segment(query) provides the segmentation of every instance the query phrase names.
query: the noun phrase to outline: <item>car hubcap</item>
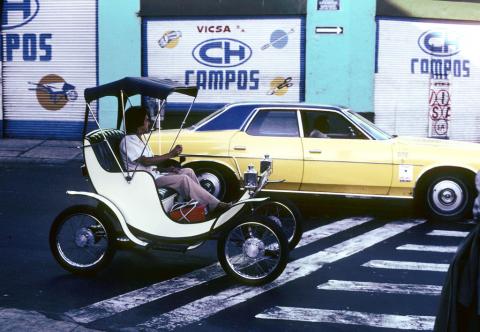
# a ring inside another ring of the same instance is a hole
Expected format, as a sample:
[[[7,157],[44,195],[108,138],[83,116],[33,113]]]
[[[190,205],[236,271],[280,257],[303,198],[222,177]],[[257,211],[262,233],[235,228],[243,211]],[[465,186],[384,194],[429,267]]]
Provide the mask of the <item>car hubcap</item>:
[[[434,206],[441,210],[445,212],[451,212],[459,208],[463,204],[464,200],[464,193],[460,185],[453,181],[449,180],[445,180],[438,183],[433,187],[432,192],[432,198]]]
[[[218,198],[220,194],[221,190],[221,182],[219,178],[215,175],[211,173],[202,173],[197,177],[201,186],[209,192],[209,193]]]

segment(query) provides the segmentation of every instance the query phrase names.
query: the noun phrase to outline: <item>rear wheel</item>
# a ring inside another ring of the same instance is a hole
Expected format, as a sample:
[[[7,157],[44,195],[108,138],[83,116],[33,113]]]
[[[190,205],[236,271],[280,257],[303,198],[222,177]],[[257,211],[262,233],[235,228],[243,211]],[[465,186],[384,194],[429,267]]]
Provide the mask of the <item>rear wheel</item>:
[[[256,217],[251,217],[236,224],[227,231],[218,241],[217,252],[219,260],[225,272],[239,282],[249,285],[261,285],[274,280],[282,273],[286,265],[288,257],[288,245],[286,237],[280,227],[274,222],[267,219]]]
[[[97,272],[106,266],[110,263],[115,253],[114,244],[114,233],[110,223],[95,207],[84,205],[70,207],[57,216],[52,225],[49,238],[50,248],[54,257],[61,266],[68,271],[77,274],[92,274]]]
[[[473,181],[468,181],[467,177],[460,175],[440,175],[432,178],[425,188],[423,198],[425,202],[426,211],[428,216],[435,220],[446,221],[456,221],[466,217],[470,214],[473,202]]]
[[[288,242],[289,250],[293,250],[300,240],[303,232],[302,227],[303,219],[299,210],[291,201],[285,200],[281,200],[277,201],[266,201],[255,208],[254,214],[264,217],[273,221],[282,229],[286,236]]]

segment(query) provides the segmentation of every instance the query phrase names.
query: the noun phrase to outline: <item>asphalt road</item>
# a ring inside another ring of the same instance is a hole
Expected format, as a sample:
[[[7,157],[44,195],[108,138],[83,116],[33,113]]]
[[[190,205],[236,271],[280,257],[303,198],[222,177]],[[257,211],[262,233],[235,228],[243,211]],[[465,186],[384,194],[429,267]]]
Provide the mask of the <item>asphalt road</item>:
[[[70,321],[69,330],[85,328],[112,331],[161,330],[225,331],[232,330],[262,331],[269,330],[296,331],[370,331],[431,330],[447,268],[457,247],[474,225],[467,221],[449,224],[430,223],[415,216],[408,202],[303,198],[297,202],[306,218],[305,227],[306,234],[299,247],[292,252],[286,271],[273,283],[257,288],[240,286],[224,276],[217,276],[215,243],[209,242],[188,254],[138,250],[118,252],[110,266],[95,277],[87,278],[71,275],[60,268],[51,256],[48,245],[49,228],[53,219],[62,209],[86,200],[66,197],[65,190],[90,190],[90,185],[81,177],[78,160],[62,165],[13,164],[0,167],[0,267],[0,331],[16,324],[17,330],[31,330],[33,323],[24,318],[27,311],[40,313],[47,323]],[[6,308],[20,310],[15,315],[5,315]],[[57,330],[68,330],[64,325]]]

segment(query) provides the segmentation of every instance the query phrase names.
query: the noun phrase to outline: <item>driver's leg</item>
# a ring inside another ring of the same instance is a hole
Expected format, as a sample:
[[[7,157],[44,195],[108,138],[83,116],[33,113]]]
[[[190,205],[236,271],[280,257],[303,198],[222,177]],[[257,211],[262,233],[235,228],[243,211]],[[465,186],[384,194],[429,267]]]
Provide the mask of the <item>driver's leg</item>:
[[[214,210],[220,202],[217,198],[201,187],[198,181],[193,180],[189,175],[183,174],[169,174],[158,177],[155,181],[158,187],[168,187],[173,189],[178,192],[181,196],[190,198],[196,200],[201,203],[207,205],[210,211]]]
[[[178,174],[182,174],[186,175],[190,178],[195,182],[198,184],[200,184],[196,175],[192,169],[190,168],[184,168],[180,169]]]

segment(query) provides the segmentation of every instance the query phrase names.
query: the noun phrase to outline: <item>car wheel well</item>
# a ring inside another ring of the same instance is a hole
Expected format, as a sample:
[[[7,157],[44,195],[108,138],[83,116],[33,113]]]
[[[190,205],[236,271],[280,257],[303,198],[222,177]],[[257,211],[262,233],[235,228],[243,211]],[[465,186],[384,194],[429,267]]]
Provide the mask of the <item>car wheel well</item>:
[[[195,172],[202,169],[211,169],[220,173],[225,179],[226,184],[225,184],[228,188],[229,193],[225,193],[225,199],[234,199],[238,195],[240,187],[240,183],[234,171],[228,167],[224,165],[218,163],[205,161],[199,161],[197,162],[192,162],[184,165],[187,167],[191,167]]]
[[[218,163],[205,161],[199,161],[197,162],[193,162],[186,164],[185,165],[185,166],[193,169],[194,170],[202,169],[203,168],[207,168],[216,170],[229,177],[235,178],[236,179],[237,178],[232,170],[226,166]]]
[[[463,218],[467,218],[471,216],[471,210],[475,194],[475,188],[474,183],[475,173],[467,169],[459,167],[438,167],[425,173],[417,182],[414,193],[414,204],[418,212],[426,216],[431,220],[450,221],[457,221]],[[459,201],[459,205],[455,205],[456,199],[452,201],[447,200],[452,197],[461,197],[464,195],[457,196],[457,194],[451,195],[456,190],[460,190],[461,183],[465,186],[466,194],[465,201]],[[442,182],[444,186],[449,186],[438,192],[434,196],[430,196],[430,189],[433,185],[442,187]],[[442,191],[450,195],[445,195],[445,201],[441,195]],[[451,186],[452,182],[450,180],[460,184]]]
[[[439,167],[429,170],[422,175],[417,182],[414,193],[414,197],[417,197],[419,195],[424,194],[427,189],[429,181],[433,178],[438,176],[445,175],[460,176],[465,178],[469,183],[474,184],[475,173],[470,170],[464,168],[458,167],[445,166],[443,167]]]

